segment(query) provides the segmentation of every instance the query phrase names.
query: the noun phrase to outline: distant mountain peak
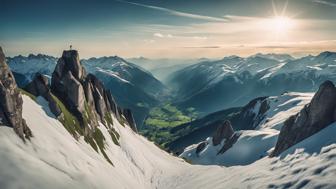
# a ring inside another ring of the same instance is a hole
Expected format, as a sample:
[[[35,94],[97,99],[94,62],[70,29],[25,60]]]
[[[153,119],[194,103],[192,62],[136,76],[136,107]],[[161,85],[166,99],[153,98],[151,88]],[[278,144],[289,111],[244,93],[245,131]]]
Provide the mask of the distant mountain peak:
[[[296,59],[292,56],[288,54],[280,53],[258,53],[249,57],[260,57],[269,59],[273,59],[279,61],[293,60]]]
[[[317,54],[317,57],[321,57],[326,58],[333,55],[335,56],[336,54],[336,52],[327,51],[323,51],[325,52],[321,52],[318,56]]]

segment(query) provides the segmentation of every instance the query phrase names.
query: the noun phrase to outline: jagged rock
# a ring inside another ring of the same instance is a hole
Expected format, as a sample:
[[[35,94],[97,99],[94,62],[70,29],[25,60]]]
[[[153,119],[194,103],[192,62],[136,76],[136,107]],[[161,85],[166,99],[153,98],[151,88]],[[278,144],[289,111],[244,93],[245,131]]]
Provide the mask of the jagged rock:
[[[64,75],[66,72],[70,71],[72,75],[77,79],[75,80],[83,80],[86,74],[86,72],[84,68],[80,63],[79,59],[79,55],[77,51],[75,50],[66,50],[68,51],[63,51],[62,57],[58,60],[55,70],[56,73],[60,76]]]
[[[32,82],[28,84],[25,88],[27,91],[36,96],[42,96],[48,93],[49,89],[48,82],[48,78],[39,73],[37,73],[34,78]]]
[[[14,77],[12,73],[9,69],[6,63],[4,54],[1,47],[0,48],[0,105],[0,125],[6,125],[12,127],[19,137],[25,140],[25,138],[29,139],[32,135],[31,131],[22,117],[22,106],[23,102],[22,97],[17,87]]]
[[[71,108],[76,108],[78,111],[83,112],[85,109],[85,99],[83,87],[80,81],[76,80],[76,79],[69,70],[65,75],[63,81],[66,88],[67,93],[66,94],[68,98],[68,103],[71,104]]]
[[[120,119],[120,117],[117,105],[112,95],[110,90],[107,90],[106,93],[106,97],[110,104],[110,111],[115,114],[118,120]]]
[[[226,120],[219,126],[214,134],[212,139],[214,147],[221,143],[222,140],[224,139],[228,140],[234,133],[234,131],[230,122],[231,121]]]
[[[230,138],[226,140],[224,145],[223,146],[217,154],[218,156],[218,154],[222,154],[224,153],[234,145],[232,144],[235,144],[239,138],[241,134],[242,133],[237,133],[237,132],[233,134]]]
[[[48,78],[45,76],[39,73],[37,73],[34,78],[32,82],[28,84],[25,88],[26,91],[34,95],[35,96],[41,96],[45,98],[48,102],[49,107],[52,113],[57,117],[61,115],[62,113],[56,102],[52,96],[51,91],[49,85]]]
[[[123,111],[123,115],[124,115],[126,119],[133,131],[138,132],[137,129],[136,124],[134,120],[134,118],[130,109],[124,109]]]
[[[94,128],[98,126],[98,121],[100,121],[110,127],[111,121],[109,114],[114,113],[119,121],[123,115],[133,130],[137,131],[133,116],[130,110],[123,110],[117,106],[109,90],[106,90],[101,81],[91,74],[87,74],[84,68],[79,61],[79,56],[76,50],[63,51],[62,57],[58,61],[52,76],[51,83],[51,90],[65,105],[70,111],[79,121],[81,125],[85,130],[85,133],[89,133],[90,128]],[[91,127],[87,127],[89,124]]]
[[[280,132],[277,143],[274,150],[270,156],[276,156],[280,154],[287,149],[308,137],[318,132],[332,123],[336,121],[336,89],[334,85],[331,81],[325,81],[320,87],[318,91],[314,96],[310,103],[303,108],[298,114],[293,116],[286,120]]]
[[[255,99],[254,99],[247,104],[240,113],[242,118],[242,122],[243,120],[247,123],[243,124],[246,125],[244,129],[255,129],[256,126],[264,119],[265,115],[265,114],[269,109],[270,108],[268,102],[267,97],[259,97]],[[259,106],[259,109],[256,110],[257,106]],[[259,103],[260,105],[257,104]]]
[[[62,57],[58,61],[54,71],[52,75],[51,84],[51,89],[52,93],[56,95],[67,107],[77,118],[84,128],[87,122],[93,126],[98,126],[94,124],[94,119],[86,119],[87,114],[85,104],[86,99],[83,87],[84,80],[86,75],[85,69],[81,65],[79,61],[79,56],[77,51],[73,50],[63,51]]]
[[[108,100],[107,102],[106,91],[103,85],[100,80],[97,79],[94,75],[90,74],[89,73],[85,81],[84,87],[88,94],[87,93],[86,97],[89,103],[94,105],[96,111],[100,117],[101,120],[104,121],[106,114],[110,112],[110,104]]]
[[[204,142],[199,143],[196,148],[196,152],[197,156],[202,150],[203,152],[203,150],[208,144],[208,142],[206,141],[202,141]]]

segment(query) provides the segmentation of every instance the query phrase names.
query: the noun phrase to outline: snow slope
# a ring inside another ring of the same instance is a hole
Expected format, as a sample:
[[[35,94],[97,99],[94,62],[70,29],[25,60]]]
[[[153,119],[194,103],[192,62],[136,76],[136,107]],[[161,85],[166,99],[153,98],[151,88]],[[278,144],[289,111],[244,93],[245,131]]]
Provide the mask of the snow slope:
[[[6,186],[5,188],[80,188],[111,188],[112,185],[116,188],[151,188],[151,181],[156,174],[161,174],[160,170],[168,170],[179,165],[187,165],[181,160],[169,155],[142,137],[136,134],[128,127],[122,127],[114,117],[115,128],[120,135],[120,147],[114,144],[105,127],[101,125],[100,129],[105,136],[108,148],[106,152],[114,165],[114,167],[107,162],[102,155],[95,152],[92,147],[81,138],[78,142],[66,131],[59,121],[49,116],[45,113],[44,109],[48,109],[44,104],[42,100],[38,100],[42,106],[37,104],[27,96],[23,96],[24,102],[23,115],[32,131],[34,136],[31,141],[24,144],[15,134],[11,128],[5,127],[0,127],[1,131],[0,157],[1,161],[0,170],[11,170],[9,171],[0,171],[0,186]],[[16,175],[22,175],[19,182],[14,182]]]
[[[336,155],[336,144],[331,145],[322,149],[321,154],[308,154],[301,151],[283,158],[264,158],[250,165],[229,167],[189,165],[181,159],[172,156],[161,150],[144,138],[136,134],[128,127],[123,127],[113,117],[115,129],[120,133],[120,147],[114,144],[103,126],[100,128],[105,136],[107,145],[106,152],[115,166],[110,165],[103,156],[97,153],[81,139],[77,141],[70,135],[58,121],[45,113],[42,100],[38,100],[41,105],[37,104],[28,97],[24,96],[23,116],[26,120],[34,135],[32,139],[25,144],[17,137],[12,129],[7,127],[0,127],[0,188],[77,188],[128,188],[132,189],[151,188],[169,189],[176,188],[262,188],[291,187],[296,188],[305,186],[309,188],[323,186],[328,189],[336,187],[334,179],[336,175],[336,167],[335,163]],[[335,131],[335,125],[328,127],[330,133]]]
[[[254,114],[254,126],[255,130],[243,130],[238,132],[241,134],[237,142],[228,150],[222,154],[217,154],[225,144],[225,139],[219,146],[214,146],[212,143],[212,137],[207,138],[207,146],[198,155],[196,151],[198,144],[192,145],[186,148],[180,156],[191,161],[195,164],[210,165],[223,165],[227,166],[240,165],[246,165],[254,162],[259,159],[268,155],[268,151],[275,146],[281,128],[285,120],[291,116],[297,114],[304,106],[310,102],[314,94],[315,93],[296,93],[293,92],[289,93],[285,93],[279,96],[272,96],[265,99],[269,107],[267,111],[263,114],[260,113],[261,105],[262,101],[258,101],[247,113]]]

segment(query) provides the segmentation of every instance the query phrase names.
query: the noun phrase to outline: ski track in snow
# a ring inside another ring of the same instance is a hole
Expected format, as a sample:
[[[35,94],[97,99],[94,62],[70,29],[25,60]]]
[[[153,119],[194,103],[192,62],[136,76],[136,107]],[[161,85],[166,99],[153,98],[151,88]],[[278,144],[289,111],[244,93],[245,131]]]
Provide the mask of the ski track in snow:
[[[178,158],[166,153],[144,138],[133,132],[129,127],[120,125],[113,116],[114,128],[120,133],[120,147],[114,144],[105,127],[101,125],[100,128],[106,139],[106,152],[115,166],[111,166],[103,156],[97,153],[81,137],[78,142],[67,132],[60,122],[45,113],[43,103],[37,104],[27,96],[23,96],[24,102],[23,115],[32,131],[34,136],[31,140],[24,143],[17,137],[12,128],[6,127],[0,127],[0,186],[5,189],[10,188],[58,188],[95,188],[99,189],[112,188],[122,189],[126,188],[133,189],[150,188],[166,189],[209,188],[213,189],[220,188],[310,188],[335,188],[336,164],[336,146],[335,141],[329,141],[328,146],[323,148],[320,152],[308,153],[303,150],[297,150],[284,157],[272,158],[265,157],[250,165],[226,167],[210,165],[209,166],[191,165]],[[329,136],[330,140],[336,138],[329,135],[336,133],[336,123],[323,130],[319,137]],[[308,149],[311,143],[308,141],[297,146]],[[308,139],[314,140],[314,136]]]

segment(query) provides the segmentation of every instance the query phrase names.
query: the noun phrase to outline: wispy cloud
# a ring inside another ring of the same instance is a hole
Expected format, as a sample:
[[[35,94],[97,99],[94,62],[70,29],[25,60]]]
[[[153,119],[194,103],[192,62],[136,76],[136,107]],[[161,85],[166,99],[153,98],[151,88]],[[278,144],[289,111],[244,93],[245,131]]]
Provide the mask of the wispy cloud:
[[[313,0],[314,3],[317,3],[329,6],[336,7],[336,3],[331,2],[323,0]]]
[[[173,38],[173,35],[171,34],[165,34],[167,35],[160,33],[154,33],[153,35],[154,37],[163,38]]]
[[[182,47],[185,48],[191,48],[206,49],[214,49],[221,48],[221,46],[190,46],[186,47]]]
[[[204,20],[216,22],[220,22],[229,21],[225,18],[215,17],[203,15],[190,13],[174,10],[162,7],[138,3],[128,1],[120,0],[116,0],[116,1],[129,4],[138,6],[151,9],[160,11],[173,15],[177,16],[190,18]]]
[[[256,48],[271,49],[288,49],[293,48],[295,47],[288,46],[274,45],[268,45],[270,46],[267,45],[265,46],[257,46]]]
[[[159,33],[154,33],[153,36],[156,37],[163,38],[164,37],[163,34]]]

